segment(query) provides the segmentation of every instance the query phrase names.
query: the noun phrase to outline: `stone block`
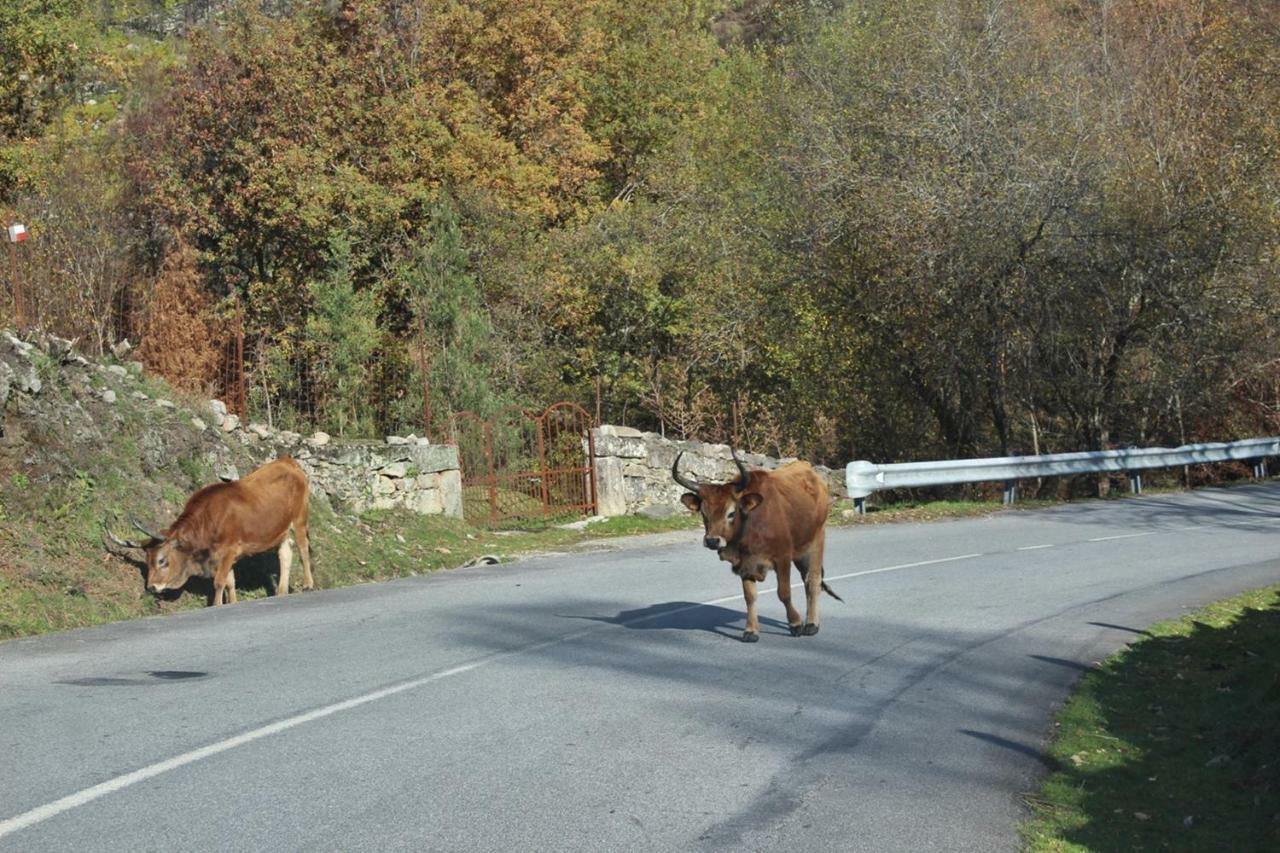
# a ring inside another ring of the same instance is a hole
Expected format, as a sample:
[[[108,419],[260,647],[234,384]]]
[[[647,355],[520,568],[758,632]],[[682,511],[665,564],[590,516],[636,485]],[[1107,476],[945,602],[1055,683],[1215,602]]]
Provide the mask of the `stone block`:
[[[405,462],[398,461],[387,464],[381,468],[380,472],[383,476],[395,478],[403,478],[408,474],[409,465]]]
[[[440,472],[440,494],[444,512],[448,517],[463,518],[462,484],[460,471],[456,468]]]
[[[412,491],[406,500],[406,507],[417,514],[426,515],[433,515],[445,513],[445,508],[441,491],[436,489]]]
[[[623,426],[611,425],[601,425],[597,430],[597,435],[624,438],[633,438],[637,439],[642,438],[645,434],[638,430],[633,428]]]
[[[597,509],[602,516],[618,516],[625,515],[628,509],[625,480],[622,461],[615,457],[602,457],[596,459]]]
[[[409,459],[419,472],[432,473],[457,470],[459,466],[457,448],[452,445],[414,445],[407,448]]]
[[[4,361],[0,361],[0,411],[3,410],[8,400],[11,388],[15,378],[14,370]]]

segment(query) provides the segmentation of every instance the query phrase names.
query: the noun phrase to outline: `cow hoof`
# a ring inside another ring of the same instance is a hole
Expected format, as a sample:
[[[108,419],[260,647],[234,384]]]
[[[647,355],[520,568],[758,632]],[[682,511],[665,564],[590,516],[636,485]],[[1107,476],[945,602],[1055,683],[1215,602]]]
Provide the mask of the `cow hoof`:
[[[812,636],[818,634],[819,630],[819,626],[817,624],[807,623],[800,627],[800,634],[804,636]]]
[[[789,629],[790,633],[793,637],[801,636],[802,632],[802,625],[798,624],[794,625],[789,625]]]
[[[757,632],[749,631],[744,631],[741,640],[745,643],[753,643],[758,642],[759,636]]]

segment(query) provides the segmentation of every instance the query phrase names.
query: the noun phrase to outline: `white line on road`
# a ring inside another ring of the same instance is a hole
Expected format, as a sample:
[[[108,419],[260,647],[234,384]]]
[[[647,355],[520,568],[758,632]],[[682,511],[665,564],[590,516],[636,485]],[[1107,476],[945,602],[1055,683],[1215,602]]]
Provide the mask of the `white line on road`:
[[[82,790],[0,822],[0,839],[107,795],[164,773],[310,722],[480,668],[485,665],[515,655],[536,651],[576,639],[602,629],[592,628],[516,649],[494,653],[464,664],[299,714],[147,766]],[[953,557],[922,561],[839,575],[826,580],[839,580],[972,558],[981,554],[967,554]],[[704,607],[741,599],[736,594],[616,624],[624,627]]]
[[[824,581],[835,581],[911,568],[933,565],[983,556],[980,552],[950,557],[916,562],[850,573],[842,575],[824,577]],[[741,594],[708,601],[698,605],[691,605],[688,609],[705,605],[718,604],[741,599]],[[776,587],[761,588],[760,593],[767,593],[776,591]],[[792,588],[803,588],[804,581],[791,584]],[[665,616],[679,611],[670,611],[661,615]],[[650,616],[638,621],[645,619],[659,618],[655,616]]]
[[[1056,547],[1052,544],[1044,544],[1040,545],[1024,546],[1016,548],[1017,551],[1029,551],[1045,549]]]
[[[1088,542],[1103,542],[1131,538],[1135,538],[1156,535],[1159,531],[1144,532],[1093,538],[1084,540]]]

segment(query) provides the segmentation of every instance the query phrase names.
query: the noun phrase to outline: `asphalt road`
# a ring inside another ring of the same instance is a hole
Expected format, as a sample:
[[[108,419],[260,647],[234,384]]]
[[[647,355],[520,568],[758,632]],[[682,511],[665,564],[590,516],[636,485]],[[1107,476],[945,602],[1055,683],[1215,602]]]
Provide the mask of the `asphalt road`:
[[[838,529],[829,532],[827,577],[848,604],[825,599],[820,635],[793,639],[774,594],[761,594],[762,637],[754,646],[738,642],[745,615],[737,579],[689,534],[628,549],[546,556],[513,564],[300,595],[0,644],[0,851],[693,850],[991,851],[1017,849],[1021,799],[1045,768],[1042,750],[1051,715],[1083,668],[1135,638],[1148,623],[1241,590],[1280,581],[1280,485],[1263,485],[997,515],[980,520]]]

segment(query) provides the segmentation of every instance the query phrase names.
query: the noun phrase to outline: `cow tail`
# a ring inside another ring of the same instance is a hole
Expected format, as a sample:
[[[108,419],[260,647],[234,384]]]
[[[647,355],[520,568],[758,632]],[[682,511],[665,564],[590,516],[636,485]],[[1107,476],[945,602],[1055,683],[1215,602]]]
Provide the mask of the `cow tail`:
[[[825,580],[820,581],[821,589],[834,598],[839,601],[844,602],[843,598],[835,592],[826,584]],[[802,582],[807,582],[807,569],[797,563]],[[825,574],[825,568],[820,570]]]
[[[832,590],[824,580],[820,581],[821,589],[834,598],[839,601],[844,602],[844,599],[838,594]],[[825,574],[825,566],[822,569],[823,574]]]

